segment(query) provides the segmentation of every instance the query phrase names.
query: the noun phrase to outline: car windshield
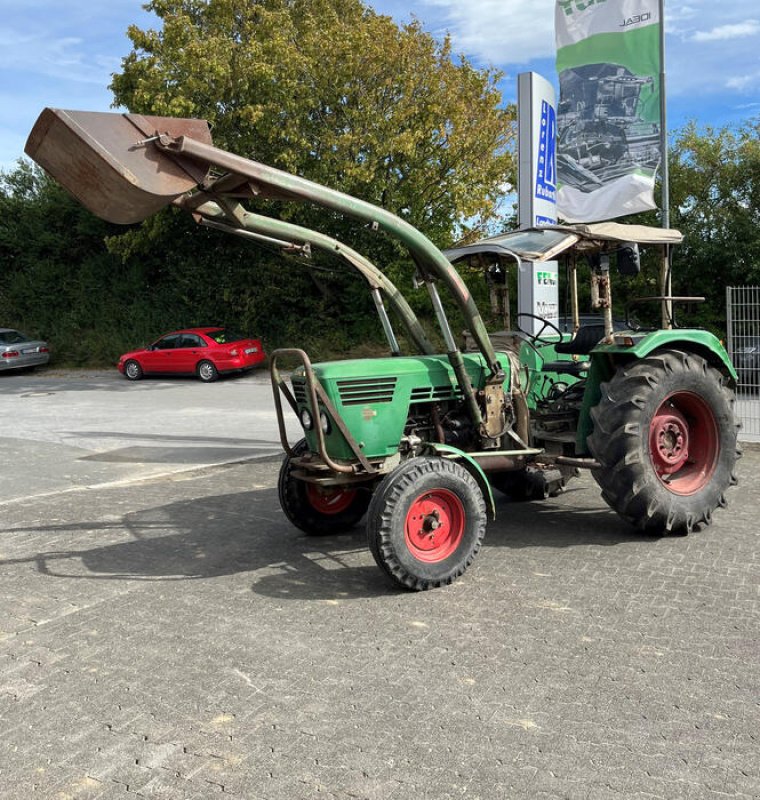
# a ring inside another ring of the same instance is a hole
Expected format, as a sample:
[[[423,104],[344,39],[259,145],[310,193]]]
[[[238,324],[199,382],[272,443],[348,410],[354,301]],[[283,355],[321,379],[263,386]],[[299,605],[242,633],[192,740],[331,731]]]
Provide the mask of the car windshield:
[[[0,344],[7,344],[5,345],[24,343],[22,342],[32,341],[27,337],[18,331],[12,330],[8,330],[4,331],[0,331]]]
[[[217,343],[220,344],[225,344],[240,341],[246,338],[248,338],[235,331],[228,329],[220,329],[207,332],[206,335]]]

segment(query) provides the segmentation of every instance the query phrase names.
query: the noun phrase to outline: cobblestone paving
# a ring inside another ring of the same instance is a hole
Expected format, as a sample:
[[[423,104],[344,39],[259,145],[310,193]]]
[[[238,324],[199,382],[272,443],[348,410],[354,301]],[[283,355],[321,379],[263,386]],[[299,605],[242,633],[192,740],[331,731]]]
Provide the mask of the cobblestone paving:
[[[44,497],[3,507],[0,523],[0,798],[134,798],[189,799],[227,795],[255,800],[315,798],[385,800],[464,798],[760,798],[760,566],[757,545],[760,450],[749,447],[741,464],[741,482],[711,527],[687,537],[654,539],[638,536],[604,506],[591,479],[585,476],[555,501],[521,504],[499,501],[497,521],[490,522],[485,546],[466,576],[449,588],[418,594],[398,593],[384,582],[359,529],[348,535],[310,539],[288,525],[278,509],[275,460],[239,465],[150,482]]]

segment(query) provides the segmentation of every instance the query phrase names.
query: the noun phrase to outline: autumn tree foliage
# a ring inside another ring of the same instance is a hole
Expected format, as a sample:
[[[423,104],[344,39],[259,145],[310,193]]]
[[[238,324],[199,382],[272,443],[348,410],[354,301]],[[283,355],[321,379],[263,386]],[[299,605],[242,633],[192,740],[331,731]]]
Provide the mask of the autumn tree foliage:
[[[500,75],[455,56],[448,38],[438,41],[415,22],[401,26],[357,0],[153,0],[146,5],[159,24],[148,29],[129,27],[132,48],[111,83],[115,105],[141,114],[205,118],[211,125],[215,144],[223,149],[300,175],[381,206],[401,216],[442,247],[499,223],[506,186],[514,184],[514,107],[505,107],[497,85]],[[335,260],[316,253],[308,265],[214,232],[198,231],[189,219],[167,210],[130,233],[109,238],[110,251],[124,261],[137,258],[166,284],[175,284],[188,318],[231,323],[264,337],[271,343],[303,343],[326,335],[337,350],[381,335],[366,287],[354,274],[346,274]],[[409,283],[413,267],[401,245],[357,223],[316,207],[259,201],[252,208],[326,232],[358,249],[399,282]]]
[[[504,108],[495,71],[474,68],[466,59],[454,57],[448,37],[439,43],[416,22],[401,26],[357,0],[153,0],[147,6],[163,23],[155,30],[128,29],[133,48],[111,83],[116,103],[134,112],[161,115],[204,117],[212,124],[215,143],[226,150],[290,171],[377,204],[399,214],[444,245],[457,232],[493,221],[513,170],[514,108]]]

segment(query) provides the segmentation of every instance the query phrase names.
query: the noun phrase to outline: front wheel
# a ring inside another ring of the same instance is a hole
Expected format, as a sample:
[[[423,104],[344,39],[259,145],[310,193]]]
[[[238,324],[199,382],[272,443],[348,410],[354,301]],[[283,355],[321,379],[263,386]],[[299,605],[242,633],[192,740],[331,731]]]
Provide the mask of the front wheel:
[[[309,535],[320,536],[344,532],[355,526],[364,515],[370,502],[369,490],[362,488],[323,487],[302,480],[292,475],[295,467],[292,457],[286,456],[280,470],[278,482],[278,492],[281,508],[292,524]],[[293,448],[295,457],[302,455],[308,451],[307,442],[302,439]]]
[[[409,460],[387,475],[374,494],[369,507],[367,529],[369,547],[377,563],[395,585],[416,591],[425,590],[450,583],[465,572],[480,548],[485,533],[486,507],[480,487],[470,473],[457,463],[437,457],[418,457]]]
[[[207,360],[203,360],[196,366],[196,373],[199,379],[204,382],[212,382],[217,380],[219,376],[218,370],[212,362]]]
[[[124,363],[124,374],[127,379],[133,381],[140,380],[143,376],[143,371],[139,363],[135,360],[130,359]]]
[[[734,415],[734,393],[721,373],[696,354],[673,350],[664,350],[619,369],[608,383],[601,384],[601,400],[591,412],[594,429],[587,442],[592,454],[603,467],[592,472],[608,505],[638,529],[650,533],[688,533],[702,525],[710,524],[715,508],[726,505],[725,490],[736,482],[735,465],[740,452],[737,447],[738,424]]]

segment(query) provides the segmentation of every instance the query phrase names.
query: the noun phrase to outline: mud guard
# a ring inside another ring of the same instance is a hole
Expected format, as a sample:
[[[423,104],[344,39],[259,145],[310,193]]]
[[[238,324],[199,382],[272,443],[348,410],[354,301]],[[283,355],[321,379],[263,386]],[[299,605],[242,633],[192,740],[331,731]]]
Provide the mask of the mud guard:
[[[610,380],[618,367],[624,363],[642,359],[659,350],[666,348],[679,349],[699,355],[731,379],[735,384],[738,380],[738,375],[722,343],[714,334],[706,330],[681,328],[670,330],[661,330],[627,336],[624,331],[617,336],[630,339],[630,344],[601,344],[596,346],[590,354],[591,366],[587,379],[587,388],[585,393],[576,435],[576,451],[580,456],[588,453],[587,437],[592,433],[591,409],[598,404],[601,394],[601,383]]]
[[[485,473],[478,463],[465,452],[455,447],[444,444],[430,442],[428,448],[429,452],[433,453],[438,456],[452,460],[461,460],[465,468],[470,472],[477,482],[482,492],[493,520],[496,518],[496,508],[491,485]]]

